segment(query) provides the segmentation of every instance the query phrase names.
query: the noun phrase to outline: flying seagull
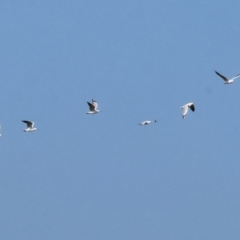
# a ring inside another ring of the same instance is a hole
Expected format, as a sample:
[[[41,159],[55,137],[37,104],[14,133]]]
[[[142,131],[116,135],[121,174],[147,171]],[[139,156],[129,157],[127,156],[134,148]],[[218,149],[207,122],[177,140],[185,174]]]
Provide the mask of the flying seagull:
[[[93,99],[92,98],[92,103],[87,102],[89,106],[89,110],[91,111],[87,112],[87,114],[95,114],[100,112],[101,111],[97,109],[98,105],[98,103]]]
[[[27,124],[27,128],[23,130],[25,131],[23,132],[30,132],[38,130],[36,129],[38,128],[34,128],[34,122],[32,122],[27,120],[23,120],[21,121]]]
[[[216,74],[222,78],[225,82],[224,84],[230,84],[234,82],[236,78],[240,77],[240,74],[238,74],[234,77],[230,79],[229,79],[226,77],[222,75],[216,71],[215,72]]]
[[[153,121],[148,120],[144,121],[138,124],[141,126],[148,125],[154,122],[155,122],[156,124],[157,120]]]
[[[188,112],[189,107],[193,112],[195,111],[195,107],[193,103],[188,103],[186,104],[181,107],[182,111],[182,115],[183,119],[185,118]]]

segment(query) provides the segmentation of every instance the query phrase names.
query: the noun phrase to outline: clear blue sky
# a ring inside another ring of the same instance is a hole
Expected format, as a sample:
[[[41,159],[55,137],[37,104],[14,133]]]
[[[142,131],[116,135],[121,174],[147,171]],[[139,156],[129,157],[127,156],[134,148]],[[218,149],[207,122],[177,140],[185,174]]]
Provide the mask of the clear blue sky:
[[[239,118],[240,102],[240,79],[231,85],[224,85],[222,80],[214,73],[214,69],[230,78],[240,73],[240,28],[239,1],[145,1],[141,0],[105,1],[66,1],[60,0],[18,1],[10,0],[0,2],[0,69],[1,86],[0,91],[0,122],[2,126],[0,169],[0,239],[7,240],[80,240],[222,240],[240,240],[240,163],[239,158],[240,122]],[[181,117],[181,106],[188,102],[195,102],[196,113],[190,112],[184,121]],[[86,102],[96,99],[102,112],[96,115],[87,115],[88,107]],[[34,121],[39,130],[32,133],[24,133],[23,119]],[[137,125],[142,120],[155,120],[159,123],[144,127]]]

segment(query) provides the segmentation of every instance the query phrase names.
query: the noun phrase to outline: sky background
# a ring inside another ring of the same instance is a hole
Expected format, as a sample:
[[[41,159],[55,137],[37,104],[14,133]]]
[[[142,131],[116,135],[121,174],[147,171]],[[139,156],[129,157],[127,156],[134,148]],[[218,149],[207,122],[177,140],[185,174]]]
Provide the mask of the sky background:
[[[2,135],[0,142],[0,239],[7,240],[67,240],[147,240],[240,240],[240,154],[239,150],[240,132],[240,79],[230,85],[223,84],[223,80],[215,74],[214,69],[228,77],[233,77],[240,72],[240,28],[239,1],[192,1],[126,0],[98,1],[28,0],[18,1],[10,0],[0,2],[0,77],[1,81],[0,96]],[[186,119],[182,120],[180,106],[193,101],[197,111],[188,113]],[[87,115],[88,108],[87,104],[92,98],[98,101],[100,113],[96,115]],[[34,121],[38,131],[30,133],[23,132],[25,119]],[[157,123],[142,127],[137,124],[142,121],[158,119]]]

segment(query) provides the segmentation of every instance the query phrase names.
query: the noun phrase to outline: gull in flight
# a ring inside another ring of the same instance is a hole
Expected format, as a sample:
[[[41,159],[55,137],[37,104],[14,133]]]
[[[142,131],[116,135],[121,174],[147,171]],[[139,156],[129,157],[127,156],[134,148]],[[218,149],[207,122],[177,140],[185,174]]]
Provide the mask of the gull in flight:
[[[229,84],[233,83],[236,78],[240,77],[240,74],[238,74],[234,77],[230,79],[229,79],[226,77],[222,75],[216,71],[215,72],[216,74],[222,78],[225,82],[224,84]]]
[[[195,111],[195,107],[193,103],[188,103],[186,104],[181,107],[182,111],[182,115],[183,119],[185,118],[188,112],[189,107],[193,112]]]
[[[153,121],[148,120],[144,121],[138,124],[141,126],[148,125],[154,122],[155,122],[156,124],[157,120]]]
[[[23,132],[30,132],[38,130],[36,129],[38,128],[34,128],[34,122],[29,121],[25,120],[23,120],[21,121],[27,124],[27,128],[23,130],[25,131]]]
[[[98,105],[98,103],[93,99],[92,98],[92,103],[87,102],[89,106],[89,110],[91,111],[87,112],[87,114],[95,114],[100,112],[101,111],[97,109]]]

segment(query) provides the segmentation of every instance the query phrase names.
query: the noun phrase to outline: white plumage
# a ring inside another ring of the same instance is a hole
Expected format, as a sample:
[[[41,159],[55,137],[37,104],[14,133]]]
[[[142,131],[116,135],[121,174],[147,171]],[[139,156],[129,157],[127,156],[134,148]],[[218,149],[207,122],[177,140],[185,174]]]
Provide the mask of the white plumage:
[[[37,128],[34,128],[34,122],[32,122],[27,120],[23,120],[21,121],[27,124],[27,128],[23,130],[25,131],[23,132],[32,132],[37,130]]]
[[[234,77],[230,79],[229,79],[216,71],[214,72],[219,76],[225,81],[224,84],[230,84],[234,82],[235,80],[236,79],[240,77],[240,74],[238,74]]]
[[[153,121],[148,120],[144,121],[138,124],[141,126],[148,125],[154,122],[156,123],[158,121],[156,120]]]
[[[89,110],[91,111],[87,112],[87,114],[95,114],[100,112],[101,111],[97,109],[98,105],[98,103],[93,99],[92,98],[92,103],[87,102],[89,106]]]
[[[185,118],[188,112],[189,107],[193,112],[195,111],[195,107],[193,103],[189,102],[191,103],[188,103],[184,105],[181,107],[182,111],[182,115],[183,119]]]

